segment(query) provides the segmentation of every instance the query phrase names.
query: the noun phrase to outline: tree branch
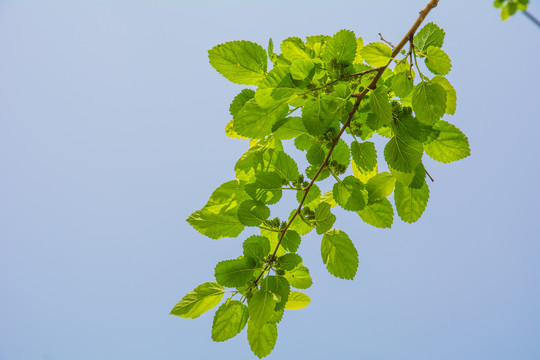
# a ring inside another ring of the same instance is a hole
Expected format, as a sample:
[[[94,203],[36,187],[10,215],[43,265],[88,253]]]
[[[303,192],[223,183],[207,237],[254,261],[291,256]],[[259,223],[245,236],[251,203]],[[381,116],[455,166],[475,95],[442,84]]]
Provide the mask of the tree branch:
[[[347,127],[349,127],[353,117],[359,107],[362,100],[369,91],[375,89],[378,81],[392,60],[390,60],[387,65],[379,68],[375,76],[367,87],[361,92],[357,94],[352,94],[356,99],[352,109],[348,115],[347,119],[334,139],[330,148],[322,164],[305,190],[299,205],[288,222],[284,229],[281,230],[281,235],[273,253],[264,269],[252,285],[257,286],[264,273],[269,269],[270,265],[275,259],[278,250],[281,244],[285,234],[296,217],[300,213],[308,193],[321,172],[328,163],[333,151]],[[394,58],[401,50],[409,40],[413,38],[415,33],[431,10],[437,6],[439,0],[431,0],[424,9],[420,11],[419,16],[413,25],[401,41],[393,50],[391,57]]]

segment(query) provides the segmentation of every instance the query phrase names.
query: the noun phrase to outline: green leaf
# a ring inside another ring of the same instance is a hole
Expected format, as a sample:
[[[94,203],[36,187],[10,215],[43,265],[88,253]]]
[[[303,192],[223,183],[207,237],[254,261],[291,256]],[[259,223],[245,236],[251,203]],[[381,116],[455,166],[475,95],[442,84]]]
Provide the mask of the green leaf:
[[[278,296],[278,299],[275,306],[275,311],[282,310],[287,302],[290,291],[290,287],[289,283],[285,277],[279,276],[268,276],[262,280],[260,286],[261,291],[270,292]],[[299,255],[293,254],[288,254],[291,255],[297,256]]]
[[[388,125],[392,123],[392,109],[389,101],[388,100],[387,88],[381,85],[382,86],[377,86],[376,90],[371,91],[369,103],[371,108],[373,112],[379,119],[383,125]]]
[[[331,213],[330,209],[330,205],[327,203],[320,203],[315,211],[315,220],[313,220],[316,226],[316,230],[318,234],[322,234],[329,230],[332,226],[336,220],[336,217]]]
[[[278,173],[274,172],[260,172],[256,174],[256,180],[253,184],[248,184],[245,186],[246,192],[256,200],[260,201],[266,204],[274,204],[279,201],[282,195],[282,180]]]
[[[319,198],[321,194],[319,187],[315,184],[313,184],[310,189],[306,197],[304,204],[305,206],[309,206],[311,203]],[[303,190],[297,190],[296,195],[296,197],[299,203],[300,203],[304,195],[305,191]]]
[[[455,114],[456,108],[457,96],[455,90],[451,84],[445,77],[441,76],[436,76],[430,80],[431,82],[442,86],[446,92],[446,104],[445,113],[453,115]]]
[[[283,316],[284,312],[284,308],[283,308],[278,311],[275,311],[272,317],[270,318],[269,323],[274,323],[276,324],[280,322]]]
[[[218,263],[215,268],[215,277],[218,283],[224,286],[231,287],[238,287],[243,285],[254,278],[253,270],[248,264],[245,258],[240,259],[226,260]]]
[[[198,286],[192,291],[184,296],[181,301],[176,304],[169,314],[190,319],[196,318],[216,306],[221,300],[225,290],[220,284],[213,282],[207,282]]]
[[[440,48],[443,44],[445,34],[443,30],[433,23],[428,23],[415,35],[413,43],[417,51],[423,52],[429,48],[429,46],[434,46]]]
[[[263,228],[261,228],[261,235],[265,237],[269,240],[271,249],[275,249],[277,246],[281,233],[277,231],[271,230],[267,230]],[[284,246],[280,246],[277,251],[276,256],[280,256],[284,255],[287,251],[282,247]]]
[[[242,331],[247,323],[249,315],[247,306],[236,300],[231,300],[221,305],[216,312],[214,317],[211,335],[213,341],[220,342],[225,341],[235,336]]]
[[[297,179],[299,175],[298,167],[295,161],[289,155],[282,151],[274,150],[269,150],[264,153],[262,159],[264,165],[257,170],[271,171],[276,172],[280,177],[289,181],[293,181]]]
[[[265,257],[270,253],[271,249],[269,239],[263,236],[253,235],[244,241],[243,246],[243,254],[245,258],[250,258],[258,262],[262,262]]]
[[[357,211],[362,209],[365,205],[367,201],[367,193],[365,189],[363,184],[358,179],[353,176],[347,176],[340,182],[335,182],[333,189],[333,194],[334,198],[339,205],[346,210],[353,211]]]
[[[300,236],[296,231],[292,230],[288,230],[285,234],[282,241],[282,247],[284,247],[287,251],[292,252],[296,252],[299,246],[301,241],[301,237]]]
[[[287,104],[278,105],[271,107],[262,109],[254,98],[246,102],[244,106],[238,112],[234,118],[234,130],[239,134],[251,138],[261,139],[268,135],[270,135],[274,124],[287,116],[289,108]]]
[[[505,0],[495,0],[493,4],[493,5],[495,8],[499,8],[502,7],[503,3],[504,5]]]
[[[465,158],[470,155],[470,149],[467,137],[455,126],[445,121],[441,120],[434,125],[434,128],[440,131],[439,136],[430,142],[424,145],[424,150],[428,156],[437,161],[447,163]]]
[[[311,301],[308,295],[295,291],[291,291],[289,298],[285,306],[286,311],[287,310],[296,310],[301,309],[305,307],[310,304]]]
[[[286,39],[281,43],[280,47],[282,54],[287,60],[292,61],[299,59],[309,59],[311,58],[309,49],[306,48],[305,45],[301,39],[297,37],[291,37]]]
[[[230,105],[229,110],[230,114],[234,117],[243,107],[249,100],[254,98],[255,96],[255,91],[251,89],[244,89],[238,94],[237,94]]]
[[[276,307],[277,297],[272,291],[264,290],[261,285],[261,290],[255,292],[249,300],[248,305],[248,309],[250,317],[250,321],[257,327],[263,327],[266,322],[272,317]]]
[[[427,50],[427,55],[425,60],[425,64],[428,69],[433,73],[437,75],[445,75],[450,71],[451,67],[451,62],[449,57],[444,51],[439,48],[434,46],[430,46]]]
[[[265,50],[259,45],[255,43],[247,41],[232,41],[217,45],[208,51],[210,63],[219,73],[233,83],[249,85],[257,85],[265,77],[267,66],[267,55]]]
[[[214,239],[226,237],[236,237],[243,231],[244,225],[238,220],[237,213],[240,204],[245,200],[249,199],[249,195],[244,190],[244,182],[234,180],[225,183],[218,187],[212,194],[206,205],[200,210],[195,212],[189,216],[187,220],[189,224],[202,234]]]
[[[309,269],[303,265],[299,265],[291,271],[287,271],[287,272],[284,276],[292,287],[300,289],[305,289],[310,288],[313,282],[309,274]]]
[[[297,59],[292,62],[290,69],[290,73],[293,79],[300,80],[311,79],[315,73],[315,62],[310,59]]]
[[[369,195],[369,199],[368,204],[371,204],[375,202],[380,200],[385,199],[393,192],[396,180],[396,178],[391,174],[387,172],[383,172],[376,175],[370,179],[366,185],[367,190]]]
[[[323,162],[326,156],[327,152],[323,145],[319,143],[315,144],[309,148],[306,154],[306,158],[310,164],[317,166],[321,165]]]
[[[376,43],[371,43],[363,47],[360,53],[363,58],[368,64],[372,66],[379,67],[386,66],[392,58],[392,52],[391,48],[387,45],[383,43],[379,42],[374,42]]]
[[[326,48],[323,57],[323,61],[330,63],[334,59],[338,62],[347,63],[351,63],[354,61],[356,54],[356,48],[357,44],[356,39],[354,32],[347,30],[341,30],[328,40],[326,44]]]
[[[421,216],[425,209],[429,198],[429,190],[426,182],[424,180],[423,186],[419,189],[412,188],[401,184],[401,183],[397,181],[394,192],[394,199],[397,212],[402,220],[408,223],[416,222]]]
[[[304,235],[310,232],[315,226],[311,222],[309,223],[304,220],[303,220],[301,216],[296,216],[289,228],[290,230],[294,230],[295,231],[300,235]],[[290,220],[293,215],[296,211],[296,209],[292,210],[288,220]]]
[[[238,210],[237,215],[239,220],[243,225],[250,226],[257,226],[259,225],[270,216],[270,209],[259,201],[249,200],[245,200],[240,206]]]
[[[298,89],[295,86],[290,75],[288,67],[282,66],[274,67],[260,84],[255,94],[255,98],[258,105],[262,108],[273,108],[281,105],[291,100],[296,96],[306,91]]]
[[[421,143],[411,137],[404,137],[394,137],[386,144],[384,151],[385,158],[388,165],[402,172],[413,172],[416,166],[420,163],[423,153],[423,148]]]
[[[247,336],[250,347],[253,352],[258,358],[262,358],[270,354],[275,346],[277,339],[277,325],[274,323],[265,323],[262,327],[255,325],[251,318],[248,322]]]
[[[375,227],[382,228],[390,228],[393,222],[393,217],[394,215],[392,205],[388,199],[382,199],[370,204],[369,204],[361,210],[357,212],[364,222]]]
[[[365,172],[372,171],[377,165],[377,155],[374,142],[364,142],[360,143],[356,141],[353,141],[350,148],[353,160],[358,168]]]
[[[231,180],[219,186],[212,194],[203,209],[216,214],[227,214],[236,215],[239,205],[245,200],[249,199],[249,195],[245,191],[245,182],[235,180]]]
[[[446,107],[446,92],[442,86],[436,83],[428,82],[421,82],[415,86],[412,95],[412,104],[418,120],[428,125],[432,125],[444,115]]]
[[[280,268],[284,270],[288,270],[288,271],[292,270],[302,262],[302,258],[298,255],[293,253],[287,253],[280,258]]]
[[[308,133],[314,136],[318,136],[324,134],[332,125],[337,120],[333,111],[334,102],[336,98],[334,96],[324,94],[316,98],[310,97],[302,109],[302,113],[303,123]]]
[[[269,159],[263,155],[269,150],[273,155],[273,151],[282,151],[283,148],[280,140],[277,140],[271,136],[265,139],[259,140],[256,144],[251,146],[250,149],[245,152],[237,162],[235,166],[236,177],[240,180],[252,182],[255,180],[255,172],[264,171],[270,168]],[[274,156],[270,156],[271,159]]]
[[[296,138],[302,135],[307,134],[307,131],[304,125],[301,117],[288,117],[280,121],[275,124],[272,130],[275,138],[280,140],[284,140]]]
[[[518,7],[517,3],[509,2],[502,8],[501,14],[501,18],[504,22],[505,21],[512,15],[517,11]]]
[[[353,279],[357,271],[358,265],[358,254],[354,245],[348,236],[340,230],[333,229],[326,232],[323,237],[321,245],[321,253],[324,265],[326,264],[328,271],[333,275],[339,278],[346,279]]]
[[[187,218],[187,221],[191,226],[202,234],[214,239],[218,239],[226,237],[230,237],[233,238],[238,236],[244,229],[244,225],[239,221],[237,216],[233,214],[217,214],[208,210],[203,208],[204,209],[196,211]]]
[[[395,92],[397,96],[402,97],[406,97],[410,93],[413,88],[413,80],[409,78],[409,72],[400,72],[396,73],[392,79],[392,90]]]

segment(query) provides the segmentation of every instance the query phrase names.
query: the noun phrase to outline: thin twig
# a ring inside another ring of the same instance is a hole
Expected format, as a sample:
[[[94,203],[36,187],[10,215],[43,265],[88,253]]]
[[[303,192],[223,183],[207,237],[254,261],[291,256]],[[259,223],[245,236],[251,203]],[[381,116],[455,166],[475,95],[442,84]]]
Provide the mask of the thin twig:
[[[430,179],[432,183],[433,181],[434,183],[434,179],[433,178],[425,168],[424,167],[425,172]]]
[[[384,38],[381,33],[379,33],[380,39],[390,46],[393,50],[395,47],[390,41],[388,41],[385,39]]]
[[[368,73],[374,72],[379,70],[380,69],[379,67],[375,67],[364,71],[352,74],[344,75],[343,74],[340,78],[330,82],[329,83],[324,85],[324,87],[330,86],[331,85],[335,83],[343,80],[349,78],[358,76],[362,76]]]
[[[330,148],[323,162],[307,187],[301,200],[299,205],[289,220],[285,228],[281,230],[281,235],[273,253],[265,267],[261,273],[254,282],[252,286],[257,286],[264,273],[270,268],[270,264],[274,261],[278,250],[281,244],[285,234],[296,217],[300,213],[309,191],[322,171],[327,165],[331,155],[342,135],[350,124],[354,115],[358,109],[362,100],[369,91],[375,89],[378,81],[387,67],[393,61],[390,60],[387,65],[379,68],[375,76],[367,87],[360,93],[351,95],[356,97],[353,107],[349,114],[347,119],[334,139]],[[394,58],[411,38],[412,38],[419,27],[430,11],[437,6],[439,0],[431,0],[423,10],[421,10],[419,16],[413,25],[409,30],[405,36],[393,50],[391,57]]]
[[[527,11],[522,11],[525,16],[535,24],[539,27],[540,27],[540,21],[537,19],[531,14]]]

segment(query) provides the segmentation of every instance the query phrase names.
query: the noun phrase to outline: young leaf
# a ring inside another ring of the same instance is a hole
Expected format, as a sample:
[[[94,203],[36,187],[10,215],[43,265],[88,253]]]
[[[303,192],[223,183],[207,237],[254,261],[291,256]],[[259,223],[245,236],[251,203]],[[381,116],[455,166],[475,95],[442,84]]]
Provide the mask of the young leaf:
[[[305,45],[301,39],[297,37],[290,37],[282,41],[280,46],[281,52],[285,59],[292,61],[299,59],[309,59],[311,58],[309,49],[306,48]]]
[[[230,105],[229,110],[230,114],[234,117],[242,108],[245,104],[245,103],[251,99],[255,97],[255,91],[251,89],[244,89],[238,94],[237,94]]]
[[[214,239],[218,239],[226,237],[231,237],[233,238],[239,235],[244,229],[244,225],[240,222],[235,214],[230,214],[226,213],[222,214],[212,212],[204,208],[194,212],[187,219],[187,221],[191,226],[202,234]]]
[[[390,228],[393,222],[394,213],[392,205],[388,199],[381,199],[364,207],[363,209],[357,212],[364,222],[375,227],[382,228]]]
[[[272,131],[273,135],[276,139],[281,140],[295,139],[305,135],[309,137],[306,130],[301,117],[288,117],[274,124]]]
[[[351,150],[352,158],[357,167],[364,172],[368,172],[373,170],[377,165],[377,155],[374,142],[364,142],[360,143],[354,140],[351,144]]]
[[[402,220],[408,223],[416,222],[421,216],[425,209],[429,198],[429,190],[426,182],[424,180],[423,185],[420,189],[412,188],[401,184],[400,182],[396,182],[394,193],[394,199],[397,212]]]
[[[220,284],[213,282],[207,282],[198,286],[192,291],[184,296],[180,302],[175,305],[169,314],[185,318],[197,318],[202,314],[216,306],[221,300],[225,290]]]
[[[249,85],[257,85],[265,77],[267,66],[267,55],[265,50],[259,45],[255,43],[247,41],[232,41],[217,45],[208,51],[210,63],[219,73],[233,83]]]
[[[323,237],[321,244],[321,253],[324,265],[326,264],[328,271],[333,275],[339,278],[352,280],[357,272],[358,264],[358,254],[354,245],[348,236],[340,230],[333,229],[326,232]]]
[[[353,211],[357,211],[362,209],[365,205],[367,198],[367,193],[365,189],[363,184],[358,179],[353,176],[347,176],[340,182],[335,182],[333,189],[333,194],[334,198],[339,205],[346,210]]]
[[[257,327],[263,327],[266,322],[271,318],[275,310],[277,301],[277,296],[272,291],[264,290],[261,286],[261,290],[255,292],[249,300],[248,305],[248,309],[250,317],[250,321]]]
[[[451,84],[445,77],[441,76],[436,76],[431,79],[432,83],[438,84],[442,86],[446,92],[446,106],[445,113],[451,115],[455,114],[457,98],[455,90]]]
[[[315,220],[313,220],[316,226],[316,230],[318,234],[322,234],[329,230],[332,226],[336,220],[336,218],[330,211],[330,205],[327,203],[320,203],[315,211]]]
[[[270,209],[259,201],[251,200],[245,200],[240,206],[238,210],[237,215],[239,220],[243,225],[250,226],[257,226],[259,225],[270,216]]]
[[[439,136],[435,139],[424,145],[424,150],[428,156],[437,161],[447,163],[465,158],[470,155],[470,149],[467,137],[455,126],[445,121],[441,120],[434,124],[434,128],[440,131]]]
[[[425,124],[432,125],[444,115],[446,107],[446,92],[442,86],[436,83],[428,82],[421,82],[415,86],[412,95],[412,105],[418,119]]]
[[[385,199],[393,192],[396,180],[396,178],[391,174],[387,172],[382,172],[371,178],[366,185],[366,188],[368,192],[369,198],[368,204],[371,204],[375,202],[380,200]]]
[[[356,54],[356,48],[357,44],[356,39],[354,32],[347,30],[341,30],[328,40],[326,44],[326,48],[323,56],[323,60],[329,64],[334,58],[338,62],[347,63],[351,63],[354,61]]]
[[[245,188],[247,193],[254,199],[262,202],[266,204],[274,204],[279,201],[282,195],[282,180],[278,173],[274,172],[260,172],[256,174],[256,181],[251,184],[247,184]]]
[[[236,300],[231,300],[221,305],[216,312],[214,317],[211,335],[213,341],[219,342],[228,340],[228,339],[232,338],[242,331],[247,323],[249,315],[247,306]]]
[[[256,325],[251,318],[248,322],[247,336],[250,347],[253,352],[258,358],[262,358],[268,355],[272,351],[275,346],[277,339],[277,325],[274,323],[267,323],[262,326]]]
[[[313,282],[310,276],[308,268],[300,264],[296,268],[291,271],[287,271],[284,276],[292,287],[300,289],[307,289],[311,286]]]
[[[291,291],[287,302],[285,305],[285,309],[288,310],[296,310],[301,309],[305,307],[310,304],[310,300],[309,296],[300,292],[295,291]]]
[[[254,277],[253,273],[253,269],[249,266],[245,258],[240,259],[226,260],[218,263],[215,268],[215,277],[218,283],[224,286],[231,287],[237,287],[242,286]]]
[[[445,75],[450,71],[451,67],[451,62],[449,57],[444,51],[439,48],[434,46],[430,46],[427,50],[427,55],[425,60],[425,64],[428,69],[433,73],[437,75]]]
[[[363,47],[360,53],[363,58],[369,65],[377,67],[381,67],[387,65],[392,58],[392,52],[391,48],[387,45],[383,43],[379,42],[374,42],[376,43],[371,43]]]
[[[255,94],[255,98],[258,105],[262,108],[270,108],[279,106],[291,100],[296,96],[306,91],[296,88],[289,73],[289,67],[279,66],[272,69],[261,83],[258,88]]]
[[[259,262],[263,260],[265,256],[269,254],[271,249],[269,239],[263,236],[253,235],[244,241],[243,246],[243,253],[245,258],[251,258],[257,262]]]
[[[392,120],[392,109],[389,101],[386,87],[382,86],[378,86],[375,90],[371,91],[369,103],[372,110],[375,115],[376,115],[383,125],[387,125],[391,124]]]
[[[234,118],[234,130],[239,134],[250,138],[261,139],[268,135],[270,135],[274,124],[287,116],[289,108],[287,104],[278,104],[272,107],[267,108],[263,108],[259,106],[255,98],[253,98],[246,102],[244,106],[238,112]]]
[[[429,46],[434,46],[440,48],[443,44],[445,34],[443,30],[433,23],[428,23],[415,35],[413,43],[417,51],[423,52],[429,48]]]

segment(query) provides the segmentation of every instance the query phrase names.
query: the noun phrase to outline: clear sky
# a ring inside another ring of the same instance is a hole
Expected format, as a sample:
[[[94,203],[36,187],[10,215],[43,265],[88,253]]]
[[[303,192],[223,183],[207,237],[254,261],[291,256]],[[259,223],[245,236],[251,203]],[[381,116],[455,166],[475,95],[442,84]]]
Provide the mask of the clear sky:
[[[229,119],[228,104],[243,87],[229,83],[208,65],[207,50],[220,42],[243,39],[266,45],[270,36],[277,43],[289,36],[332,34],[346,27],[368,42],[378,41],[378,33],[398,43],[427,1],[238,1],[216,2],[144,1],[3,1],[0,5],[0,360],[12,360],[221,359],[253,359],[244,332],[226,343],[213,343],[210,336],[213,311],[191,321],[167,315],[176,302],[200,283],[213,280],[213,268],[218,261],[238,256],[242,239],[211,240],[197,233],[184,219],[203,206],[213,189],[234,177],[233,166],[248,144],[225,136],[223,129]],[[320,258],[320,238],[315,234],[305,237],[300,250],[315,282],[307,292],[313,303],[303,310],[290,312],[278,326],[278,343],[269,359],[470,360],[540,359],[540,193],[539,189],[540,77],[540,29],[519,13],[503,24],[490,1],[443,1],[428,17],[447,32],[444,47],[454,64],[449,78],[458,92],[458,111],[448,119],[469,136],[473,156],[448,166],[427,160],[425,165],[435,180],[425,215],[413,226],[397,220],[391,230],[379,230],[364,224],[356,215],[336,209],[336,227],[348,233],[360,253],[360,266],[354,282],[329,276]],[[531,0],[530,11],[540,18],[540,1]]]

